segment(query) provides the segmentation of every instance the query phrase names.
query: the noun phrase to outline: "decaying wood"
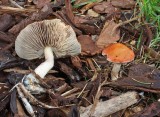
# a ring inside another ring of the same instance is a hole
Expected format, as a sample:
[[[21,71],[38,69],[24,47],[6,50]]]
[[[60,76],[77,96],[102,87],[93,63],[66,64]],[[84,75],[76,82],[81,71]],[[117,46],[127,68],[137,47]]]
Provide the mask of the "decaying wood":
[[[16,7],[21,9],[25,9],[23,7],[18,4],[14,1],[12,0],[8,0]]]
[[[74,88],[62,94],[61,96],[65,96],[64,97],[69,95],[79,90],[79,88]]]
[[[41,11],[38,12],[34,12],[30,17],[23,20],[19,23],[12,27],[9,31],[9,32],[13,34],[17,34],[24,28],[29,24],[34,22],[35,21],[39,21],[45,19],[48,15],[52,13],[52,10],[50,5],[48,5],[44,6],[41,10]],[[1,10],[1,6],[0,8]]]
[[[6,42],[11,42],[15,40],[15,37],[13,35],[7,34],[1,31],[0,32],[0,40]]]
[[[32,117],[37,117],[35,115],[32,107],[24,95],[21,90],[17,85],[16,87],[17,91],[21,99],[24,104],[25,107],[27,111],[31,116]]]
[[[41,106],[41,107],[50,109],[53,108],[59,108],[57,107],[51,106],[39,101],[32,95],[30,93],[24,86],[22,83],[19,83],[18,85],[21,89],[26,97],[29,99],[32,104]]]
[[[20,116],[25,116],[26,117],[27,116],[26,113],[25,113],[23,108],[21,104],[18,99],[16,100],[17,104],[18,114]]]
[[[107,101],[99,102],[96,107],[94,113],[93,111],[92,116],[99,117],[105,117],[118,111],[126,108],[136,103],[137,101],[138,103],[138,93],[133,91],[132,92],[128,92],[126,93],[111,99]],[[85,108],[81,108],[80,113],[81,113],[80,117],[89,117],[91,107],[93,106],[91,105]]]
[[[27,74],[31,73],[31,70],[23,70],[19,68],[15,68],[17,67],[13,68],[2,70],[5,72],[13,72],[21,74]],[[57,71],[53,70],[51,70],[47,73],[57,73]]]
[[[29,13],[34,12],[38,9],[25,9],[17,8],[6,6],[0,6],[0,13],[11,13],[9,14],[14,13]]]

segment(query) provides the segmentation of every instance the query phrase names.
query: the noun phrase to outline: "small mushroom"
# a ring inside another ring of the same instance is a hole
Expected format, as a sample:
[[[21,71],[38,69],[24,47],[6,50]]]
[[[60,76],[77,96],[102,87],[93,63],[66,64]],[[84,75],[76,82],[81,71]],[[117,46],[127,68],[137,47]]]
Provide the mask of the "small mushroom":
[[[111,73],[111,76],[112,80],[117,80],[118,78],[118,74],[122,63],[125,63],[133,61],[135,56],[134,52],[129,48],[123,44],[119,43],[114,43],[116,44],[111,44],[105,48],[102,52],[102,56],[103,55],[107,56],[107,60],[114,63]]]
[[[17,37],[16,41],[15,42],[15,50],[18,56],[24,59],[31,60],[33,59],[45,57],[45,62],[41,63],[35,70],[35,73],[41,77],[43,79],[48,72],[54,65],[54,58],[58,58],[77,55],[82,52],[81,51],[81,46],[77,40],[76,35],[73,29],[69,25],[65,25],[60,19],[54,19],[52,20],[46,20],[38,22],[33,22],[35,23],[30,24],[21,31]],[[27,75],[24,81],[25,86],[30,90],[36,90],[36,87],[30,86],[28,86],[34,83],[35,82],[39,83],[38,82],[33,74],[32,73],[28,75]],[[39,89],[37,88],[37,90],[41,90]]]

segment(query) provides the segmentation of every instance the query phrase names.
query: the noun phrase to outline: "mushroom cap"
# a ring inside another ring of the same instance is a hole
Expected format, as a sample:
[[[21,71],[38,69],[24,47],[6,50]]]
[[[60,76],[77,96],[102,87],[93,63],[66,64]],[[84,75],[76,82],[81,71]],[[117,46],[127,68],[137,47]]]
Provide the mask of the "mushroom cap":
[[[15,42],[15,50],[18,56],[25,59],[29,60],[43,57],[44,55],[44,48],[47,47],[52,47],[52,50],[54,54],[55,58],[59,58],[63,57],[76,55],[80,53],[81,51],[81,46],[77,40],[76,35],[74,31],[71,26],[67,25],[64,23],[59,19],[55,19],[51,20],[46,20],[38,22],[33,22],[35,23],[30,24],[23,29],[19,34]]]
[[[123,44],[119,43],[113,43],[115,44],[111,44],[105,48],[102,52],[102,55],[106,55],[107,56],[107,60],[111,62],[118,63],[126,63],[131,61],[134,60],[135,55],[133,51],[129,48]]]

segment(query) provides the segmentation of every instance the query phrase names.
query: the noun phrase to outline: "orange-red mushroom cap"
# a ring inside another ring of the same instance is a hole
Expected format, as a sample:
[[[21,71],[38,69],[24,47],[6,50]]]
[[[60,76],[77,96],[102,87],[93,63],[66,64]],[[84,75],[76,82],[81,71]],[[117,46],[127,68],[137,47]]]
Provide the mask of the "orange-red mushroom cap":
[[[133,51],[129,48],[123,44],[119,43],[114,43],[116,44],[112,44],[108,46],[102,51],[102,55],[106,55],[107,56],[107,60],[111,62],[118,63],[126,63],[134,60],[135,55]]]

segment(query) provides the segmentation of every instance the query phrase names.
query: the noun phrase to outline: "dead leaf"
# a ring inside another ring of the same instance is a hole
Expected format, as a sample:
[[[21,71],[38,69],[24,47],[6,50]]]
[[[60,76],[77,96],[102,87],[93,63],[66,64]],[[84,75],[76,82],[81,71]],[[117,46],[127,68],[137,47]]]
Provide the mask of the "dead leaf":
[[[112,14],[116,12],[119,12],[121,10],[117,8],[116,8],[113,6],[112,6],[111,2],[102,2],[100,3],[99,3],[93,7],[93,10],[98,13],[103,13]]]
[[[110,21],[106,21],[106,22],[102,30],[96,43],[96,44],[98,47],[103,49],[103,48],[112,43],[114,43],[120,39],[120,32],[119,28],[115,28],[117,29],[114,28],[118,25],[112,20]]]
[[[112,0],[111,2],[113,6],[120,8],[133,8],[134,7],[136,2],[133,0]]]
[[[93,24],[89,23],[91,24],[87,23],[88,22],[93,22],[93,19],[88,19],[87,22],[83,23],[81,23],[85,21],[83,20],[87,20],[86,19],[87,16],[83,17],[79,16],[74,16],[72,9],[72,7],[70,1],[71,0],[65,0],[65,7],[66,5],[65,11],[66,9],[65,15],[69,18],[67,19],[71,21],[68,22],[71,22],[73,26],[83,31],[84,32],[86,33],[84,34],[91,34],[95,35],[99,30],[98,30],[97,26],[95,26],[94,22]],[[66,18],[65,16],[64,18]]]
[[[95,44],[95,43],[91,38],[89,35],[80,35],[79,37],[78,35],[78,40],[81,45],[82,51],[82,53],[80,54],[85,55],[94,55],[98,53],[100,53],[101,49],[100,51],[100,47],[99,49]]]

